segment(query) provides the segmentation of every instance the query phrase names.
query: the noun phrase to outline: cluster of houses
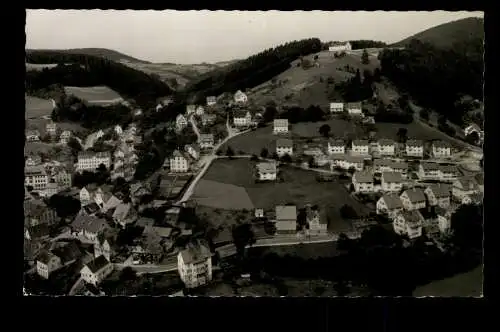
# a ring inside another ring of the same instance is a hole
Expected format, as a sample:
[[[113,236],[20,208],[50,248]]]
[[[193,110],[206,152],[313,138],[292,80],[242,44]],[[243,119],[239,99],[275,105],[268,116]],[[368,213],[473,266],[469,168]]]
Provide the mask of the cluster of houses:
[[[330,113],[333,114],[337,114],[341,113],[346,112],[350,115],[357,116],[363,116],[362,106],[362,102],[350,102],[346,103],[342,102],[331,102],[330,105]]]
[[[53,121],[49,121],[45,127],[45,132],[48,137],[52,140],[59,138],[58,142],[61,144],[67,144],[72,135],[71,131],[67,130],[61,131]],[[41,135],[39,130],[28,130],[26,133],[26,142],[39,142],[41,139]]]
[[[72,172],[68,170],[64,165],[51,163],[42,164],[41,159],[34,157],[29,157],[26,159],[25,176],[25,188],[30,187],[42,197],[49,197],[60,191],[71,187],[72,181]]]
[[[331,52],[337,52],[348,51],[352,50],[352,46],[350,42],[333,42],[329,45],[328,50]]]

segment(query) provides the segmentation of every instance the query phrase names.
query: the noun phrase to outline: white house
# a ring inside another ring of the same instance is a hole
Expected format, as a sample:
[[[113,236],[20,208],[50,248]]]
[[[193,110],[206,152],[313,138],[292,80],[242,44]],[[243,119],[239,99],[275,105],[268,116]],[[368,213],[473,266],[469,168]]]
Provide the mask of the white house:
[[[214,140],[214,135],[210,133],[206,134],[200,134],[200,139],[199,144],[201,149],[211,149],[213,148],[215,143]]]
[[[326,218],[321,218],[320,212],[317,208],[311,207],[309,204],[306,208],[306,220],[309,226],[308,233],[310,235],[317,235],[326,234],[328,231],[328,223]]]
[[[234,101],[237,103],[245,103],[249,100],[248,99],[247,95],[240,90],[238,90],[234,95]]]
[[[46,171],[44,167],[40,165],[37,166],[25,167],[25,186],[31,186],[35,190],[44,190],[48,184],[49,178]]]
[[[329,139],[328,144],[328,154],[332,155],[333,154],[345,154],[345,143],[343,140],[339,139]]]
[[[430,206],[438,206],[445,209],[449,208],[451,199],[451,191],[452,189],[450,185],[446,184],[430,184],[424,191]]]
[[[44,251],[39,254],[36,263],[36,270],[38,275],[45,279],[48,279],[51,273],[57,270],[62,266],[60,258],[49,251]]]
[[[331,102],[330,105],[330,112],[333,113],[340,113],[344,111],[344,103],[340,102]]]
[[[119,135],[121,135],[123,132],[123,130],[121,126],[120,125],[116,125],[114,128],[114,132]]]
[[[57,129],[57,124],[51,121],[50,122],[46,124],[46,132],[47,134],[52,136],[56,135]]]
[[[424,220],[420,212],[416,210],[410,211],[403,211],[397,214],[393,221],[393,227],[395,232],[400,235],[407,235],[410,239],[419,238],[422,234],[422,228]]]
[[[37,130],[30,130],[26,132],[26,141],[29,142],[35,142],[40,141],[40,132]]]
[[[61,133],[60,138],[60,143],[62,144],[66,144],[68,143],[72,133],[68,130],[65,130]]]
[[[107,260],[103,255],[101,255],[90,262],[83,267],[80,272],[83,280],[93,285],[97,285],[100,283],[108,276],[113,272],[114,265]]]
[[[441,176],[440,171],[440,166],[438,163],[422,162],[419,165],[418,172],[417,172],[419,179],[424,180],[439,180]]]
[[[331,52],[335,52],[348,51],[352,50],[352,46],[350,42],[336,42],[329,46],[329,51]]]
[[[406,155],[412,157],[418,157],[422,158],[423,157],[423,153],[424,147],[423,142],[420,140],[408,140],[406,143]]]
[[[171,172],[180,173],[187,172],[189,168],[189,162],[187,158],[178,150],[175,150],[172,155],[170,159],[170,170]]]
[[[432,144],[432,154],[434,158],[443,158],[450,157],[451,153],[451,146],[447,143],[443,141],[434,141]]]
[[[368,155],[369,153],[369,142],[366,140],[353,140],[352,143],[352,152],[353,154],[362,155]]]
[[[353,168],[357,171],[362,171],[364,168],[364,158],[359,156],[354,156],[343,154],[334,154],[329,157],[330,159],[330,167],[332,171],[336,167],[346,170]]]
[[[395,153],[395,143],[393,140],[389,139],[381,139],[377,141],[378,147],[378,151],[381,156],[393,156]]]
[[[293,155],[293,141],[289,139],[278,139],[276,142],[276,152],[279,157],[281,157],[287,154],[291,156]]]
[[[187,127],[188,123],[186,118],[184,115],[180,114],[176,116],[176,129],[179,131]]]
[[[275,223],[276,229],[278,233],[287,234],[295,234],[297,231],[297,210],[296,206],[288,205],[281,205],[275,207],[275,218],[276,216]]]
[[[289,129],[289,126],[288,119],[274,119],[273,126],[273,133],[276,134],[283,134],[288,133]]]
[[[205,110],[203,106],[200,105],[196,107],[195,114],[199,116],[202,116],[205,112]]]
[[[189,244],[185,250],[180,251],[177,257],[178,271],[181,279],[187,288],[195,288],[209,283],[212,279],[212,267],[211,254],[209,248],[200,243],[195,244]]]
[[[380,197],[376,204],[376,213],[382,215],[386,214],[391,218],[398,212],[403,211],[403,206],[401,200],[399,196],[395,194],[385,194],[381,197]]]
[[[435,208],[435,212],[437,217],[439,232],[440,230],[441,234],[445,234],[449,232],[451,228],[451,213],[449,210],[441,208],[439,206]]]
[[[98,152],[84,151],[78,153],[77,171],[95,171],[102,163],[108,170],[111,165],[111,154],[109,151],[105,152]]]
[[[358,171],[357,171],[353,174],[352,179],[352,183],[354,187],[354,191],[356,192],[369,193],[374,192],[374,180],[372,174],[368,172]]]
[[[457,178],[460,173],[458,169],[455,165],[441,165],[443,164],[439,165],[439,178],[441,181],[448,182],[452,182]]]
[[[399,192],[402,188],[402,177],[400,173],[394,172],[384,172],[382,173],[381,182],[382,190],[386,192]]]
[[[241,127],[250,126],[252,121],[252,117],[250,112],[246,110],[236,110],[234,111],[233,120],[234,126],[239,127]]]
[[[348,103],[346,104],[346,108],[349,114],[352,115],[362,115],[362,103],[360,102],[351,102],[353,103]]]
[[[257,178],[261,181],[272,181],[276,180],[277,176],[277,166],[276,162],[261,162],[256,165],[257,174]]]
[[[217,102],[216,97],[214,96],[209,96],[207,97],[206,98],[206,102],[207,106],[212,106],[216,104]]]
[[[200,152],[198,146],[194,145],[186,145],[185,147],[185,151],[194,159],[196,160],[199,159],[200,155]]]
[[[419,188],[411,188],[413,189],[408,189],[403,192],[400,196],[400,198],[404,208],[409,211],[421,209],[426,207],[426,198],[424,192]]]
[[[196,111],[196,105],[192,104],[186,106],[186,116],[189,116],[195,113]]]

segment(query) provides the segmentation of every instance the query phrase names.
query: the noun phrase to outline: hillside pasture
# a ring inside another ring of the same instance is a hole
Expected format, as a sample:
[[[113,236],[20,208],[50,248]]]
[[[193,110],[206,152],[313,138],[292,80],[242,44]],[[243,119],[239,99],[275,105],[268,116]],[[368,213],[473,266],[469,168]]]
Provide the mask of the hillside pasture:
[[[214,181],[202,179],[198,183],[192,198],[194,200],[200,205],[208,206],[220,209],[233,210],[253,209],[254,207],[251,200],[244,187],[240,187],[235,185]]]
[[[124,100],[117,92],[106,86],[81,87],[69,86],[65,86],[64,88],[66,95],[72,95],[90,105],[95,106],[102,106],[120,103]]]
[[[446,279],[435,281],[429,284],[419,287],[414,291],[413,296],[418,297],[424,296],[447,297],[478,297],[482,296],[482,286],[483,274],[482,267],[478,267],[468,272],[451,277]]]
[[[44,116],[50,116],[52,111],[54,107],[53,101],[49,99],[43,99],[31,96],[25,95],[25,119],[33,119],[40,118]]]
[[[227,142],[220,148],[224,155],[229,145],[235,152],[242,151],[248,154],[253,154],[260,155],[262,148],[268,149],[269,155],[275,152],[277,136],[273,135],[272,131],[273,131],[272,125],[265,127],[256,129],[256,130],[237,136],[233,138],[228,142]]]
[[[58,64],[57,63],[49,64],[41,64],[25,63],[26,69],[26,71],[41,71],[46,68],[49,69],[51,69],[57,67]]]

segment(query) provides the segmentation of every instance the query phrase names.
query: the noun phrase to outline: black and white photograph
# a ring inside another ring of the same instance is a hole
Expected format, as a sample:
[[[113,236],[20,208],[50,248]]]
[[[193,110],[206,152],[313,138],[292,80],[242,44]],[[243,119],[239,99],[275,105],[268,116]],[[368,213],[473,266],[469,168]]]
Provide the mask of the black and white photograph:
[[[24,256],[23,293],[27,296],[286,297],[483,297],[484,93],[484,13],[475,11],[379,11],[67,10],[26,9],[25,32]]]

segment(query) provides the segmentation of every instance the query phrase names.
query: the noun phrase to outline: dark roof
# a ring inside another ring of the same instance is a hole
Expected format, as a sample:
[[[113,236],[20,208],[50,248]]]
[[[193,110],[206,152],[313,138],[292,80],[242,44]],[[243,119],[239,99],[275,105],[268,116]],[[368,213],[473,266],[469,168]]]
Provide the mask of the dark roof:
[[[353,178],[354,179],[359,183],[372,183],[373,181],[373,177],[371,173],[369,172],[362,171],[358,171],[354,173]]]
[[[90,270],[91,272],[95,273],[97,272],[109,264],[111,263],[105,258],[105,257],[101,255],[86,265]]]
[[[451,147],[450,144],[444,141],[435,141],[432,143],[433,147],[440,148],[449,148]]]
[[[424,170],[425,171],[435,171],[440,169],[440,165],[438,163],[422,162],[421,161],[420,165]]]
[[[399,196],[398,196],[394,194],[386,194],[382,196],[381,199],[383,199],[386,204],[387,208],[391,210],[396,209],[400,209],[403,207],[400,199]]]
[[[90,158],[94,157],[99,158],[111,158],[111,154],[109,151],[101,152],[83,151],[78,153],[78,158]]]
[[[369,145],[369,141],[367,140],[359,140],[357,139],[352,141],[352,145],[360,146],[364,146]]]
[[[331,146],[345,146],[345,142],[343,140],[339,139],[330,139],[328,143]]]
[[[480,185],[484,185],[484,173],[479,173],[477,174],[476,174],[474,178],[475,178],[475,179],[478,183]]]
[[[395,172],[383,172],[382,175],[382,180],[389,183],[398,183],[402,182],[402,177],[401,173]]]
[[[413,225],[417,225],[422,224],[423,220],[423,216],[421,214],[418,210],[414,210],[410,211],[402,211],[401,214],[404,218],[406,223]]]
[[[48,236],[50,232],[49,228],[47,224],[38,224],[34,226],[33,226],[28,229],[30,236],[33,239],[35,239],[43,237]]]
[[[93,202],[89,204],[88,204],[83,207],[86,213],[87,212],[89,214],[93,214],[99,211],[100,209],[99,205],[97,203]]]
[[[423,191],[419,188],[413,188],[405,191],[404,193],[406,193],[410,201],[413,203],[426,201],[426,199]]]
[[[38,254],[37,258],[37,262],[38,261],[44,264],[48,264],[51,258],[55,256],[49,251],[47,250],[43,250]]]
[[[138,219],[136,223],[136,226],[145,227],[149,226],[153,226],[155,221],[151,218],[142,217]]]
[[[429,185],[430,191],[431,189],[434,194],[434,195],[436,198],[440,198],[449,197],[451,194],[451,186],[446,184],[442,184],[440,183],[438,184],[433,184]]]
[[[293,147],[293,141],[289,139],[278,139],[276,142],[276,146],[279,147]]]
[[[457,179],[460,184],[464,190],[473,190],[477,189],[477,186],[478,184],[474,177],[470,176],[464,176]]]
[[[454,165],[439,165],[439,170],[444,173],[459,174],[458,168]]]
[[[378,144],[384,146],[390,145],[394,145],[395,143],[395,141],[391,139],[387,139],[383,138],[378,140]]]
[[[187,248],[180,253],[183,260],[185,264],[195,263],[198,262],[203,261],[211,257],[211,253],[209,249],[205,246],[202,244],[195,244],[197,245],[192,245]]]
[[[85,229],[85,230],[90,232],[95,233],[99,232],[109,227],[108,223],[104,219],[91,216],[80,215],[75,218],[75,219],[72,224],[72,227],[78,229]]]
[[[81,252],[78,246],[75,242],[70,242],[65,245],[61,247],[57,248],[56,248],[52,251],[54,255],[55,255],[60,258],[63,263],[69,262],[77,259],[81,256]]]
[[[247,110],[235,110],[233,114],[234,118],[242,118],[246,117],[246,116],[249,111]]]
[[[421,140],[409,139],[411,140],[407,140],[406,145],[406,146],[419,147],[423,147],[423,141]]]
[[[351,102],[346,104],[346,108],[358,108],[358,109],[362,107],[362,103],[360,102]]]

